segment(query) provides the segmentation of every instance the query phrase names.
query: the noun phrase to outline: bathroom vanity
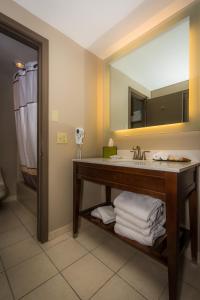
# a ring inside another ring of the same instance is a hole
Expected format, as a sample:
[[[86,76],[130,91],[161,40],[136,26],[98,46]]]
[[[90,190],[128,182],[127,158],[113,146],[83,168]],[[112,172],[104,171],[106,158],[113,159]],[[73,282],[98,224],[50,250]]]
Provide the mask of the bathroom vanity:
[[[177,300],[177,294],[178,275],[179,265],[179,257],[191,239],[191,245],[192,261],[197,262],[198,245],[197,236],[198,227],[197,200],[197,169],[200,163],[196,162],[182,163],[150,161],[137,161],[125,159],[117,160],[98,158],[73,160],[73,233],[75,238],[78,234],[79,220],[79,215],[112,234],[148,255],[154,258],[168,267],[169,297],[170,300]],[[114,223],[107,225],[103,224],[102,221],[91,216],[91,211],[98,206],[107,205],[111,203],[111,189],[114,188],[144,194],[163,200],[166,204],[166,234],[158,239],[152,247],[142,245],[137,242],[118,235],[114,231]],[[81,210],[82,187],[84,180],[97,183],[105,186],[105,202],[85,210]],[[180,222],[181,207],[186,199],[189,199],[190,231],[181,227]]]

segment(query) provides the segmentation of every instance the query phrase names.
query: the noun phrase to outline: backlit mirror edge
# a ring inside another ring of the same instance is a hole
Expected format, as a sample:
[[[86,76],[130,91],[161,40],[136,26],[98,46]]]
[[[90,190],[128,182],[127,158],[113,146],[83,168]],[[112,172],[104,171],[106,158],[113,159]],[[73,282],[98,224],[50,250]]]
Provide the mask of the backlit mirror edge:
[[[200,61],[195,54],[199,52],[197,50],[198,44],[198,40],[197,40],[200,35],[200,5],[199,3],[183,10],[175,15],[144,35],[134,41],[130,44],[113,55],[104,61],[105,81],[105,101],[104,105],[105,111],[105,120],[104,118],[105,129],[108,133],[113,132],[116,134],[137,135],[141,134],[168,133],[172,133],[190,131],[196,131],[200,130],[200,123],[199,119],[200,113],[200,107],[198,104],[200,80]],[[159,34],[167,30],[175,24],[188,16],[190,17],[190,74],[189,87],[190,91],[189,110],[189,115],[190,121],[186,123],[179,123],[164,125],[152,126],[144,128],[126,129],[118,130],[114,130],[110,129],[110,77],[109,64],[117,59],[121,57],[145,43]],[[196,9],[196,5],[198,5],[198,9]]]

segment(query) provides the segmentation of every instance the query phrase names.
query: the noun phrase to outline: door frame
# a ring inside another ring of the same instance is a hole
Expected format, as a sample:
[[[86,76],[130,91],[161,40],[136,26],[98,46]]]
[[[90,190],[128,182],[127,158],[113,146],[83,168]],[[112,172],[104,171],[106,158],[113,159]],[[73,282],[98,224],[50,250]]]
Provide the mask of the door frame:
[[[18,41],[37,50],[38,54],[38,114],[37,135],[38,173],[37,205],[37,237],[39,241],[44,242],[48,241],[48,151],[48,131],[49,127],[48,120],[48,102],[49,97],[48,93],[49,87],[48,80],[49,82],[49,72],[48,68],[49,62],[49,41],[45,38],[19,23],[12,19],[1,13],[0,14],[0,32],[8,36],[13,38]]]

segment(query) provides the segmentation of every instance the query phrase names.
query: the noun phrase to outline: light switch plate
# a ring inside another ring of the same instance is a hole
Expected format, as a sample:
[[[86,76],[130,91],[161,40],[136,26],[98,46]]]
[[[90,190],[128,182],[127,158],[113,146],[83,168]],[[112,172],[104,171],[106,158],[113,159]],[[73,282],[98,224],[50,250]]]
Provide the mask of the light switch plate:
[[[52,110],[52,121],[57,122],[59,121],[59,111],[57,110]]]
[[[56,143],[59,144],[67,144],[67,136],[66,132],[57,132],[57,138]]]

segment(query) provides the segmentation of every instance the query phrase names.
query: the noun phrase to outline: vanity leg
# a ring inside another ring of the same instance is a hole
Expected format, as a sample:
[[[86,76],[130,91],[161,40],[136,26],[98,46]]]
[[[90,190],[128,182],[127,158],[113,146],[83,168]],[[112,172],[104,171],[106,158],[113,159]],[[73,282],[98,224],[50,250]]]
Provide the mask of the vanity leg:
[[[82,183],[82,181],[81,180],[77,178],[77,169],[78,167],[74,161],[73,170],[73,236],[74,238],[78,236],[79,220],[80,203],[81,199]]]
[[[198,224],[197,220],[198,216],[198,206],[197,193],[195,189],[191,194],[189,198],[189,209],[190,223],[190,227],[191,245],[191,251],[192,261],[195,263],[197,263],[198,257]]]
[[[110,205],[111,203],[111,187],[109,186],[105,186],[106,198],[106,203]]]
[[[177,300],[178,294],[178,282],[179,260],[179,209],[178,184],[178,178],[176,174],[168,176],[167,184],[167,188],[166,211],[166,218],[167,238],[167,242],[168,264],[168,280],[169,296],[169,300]]]

